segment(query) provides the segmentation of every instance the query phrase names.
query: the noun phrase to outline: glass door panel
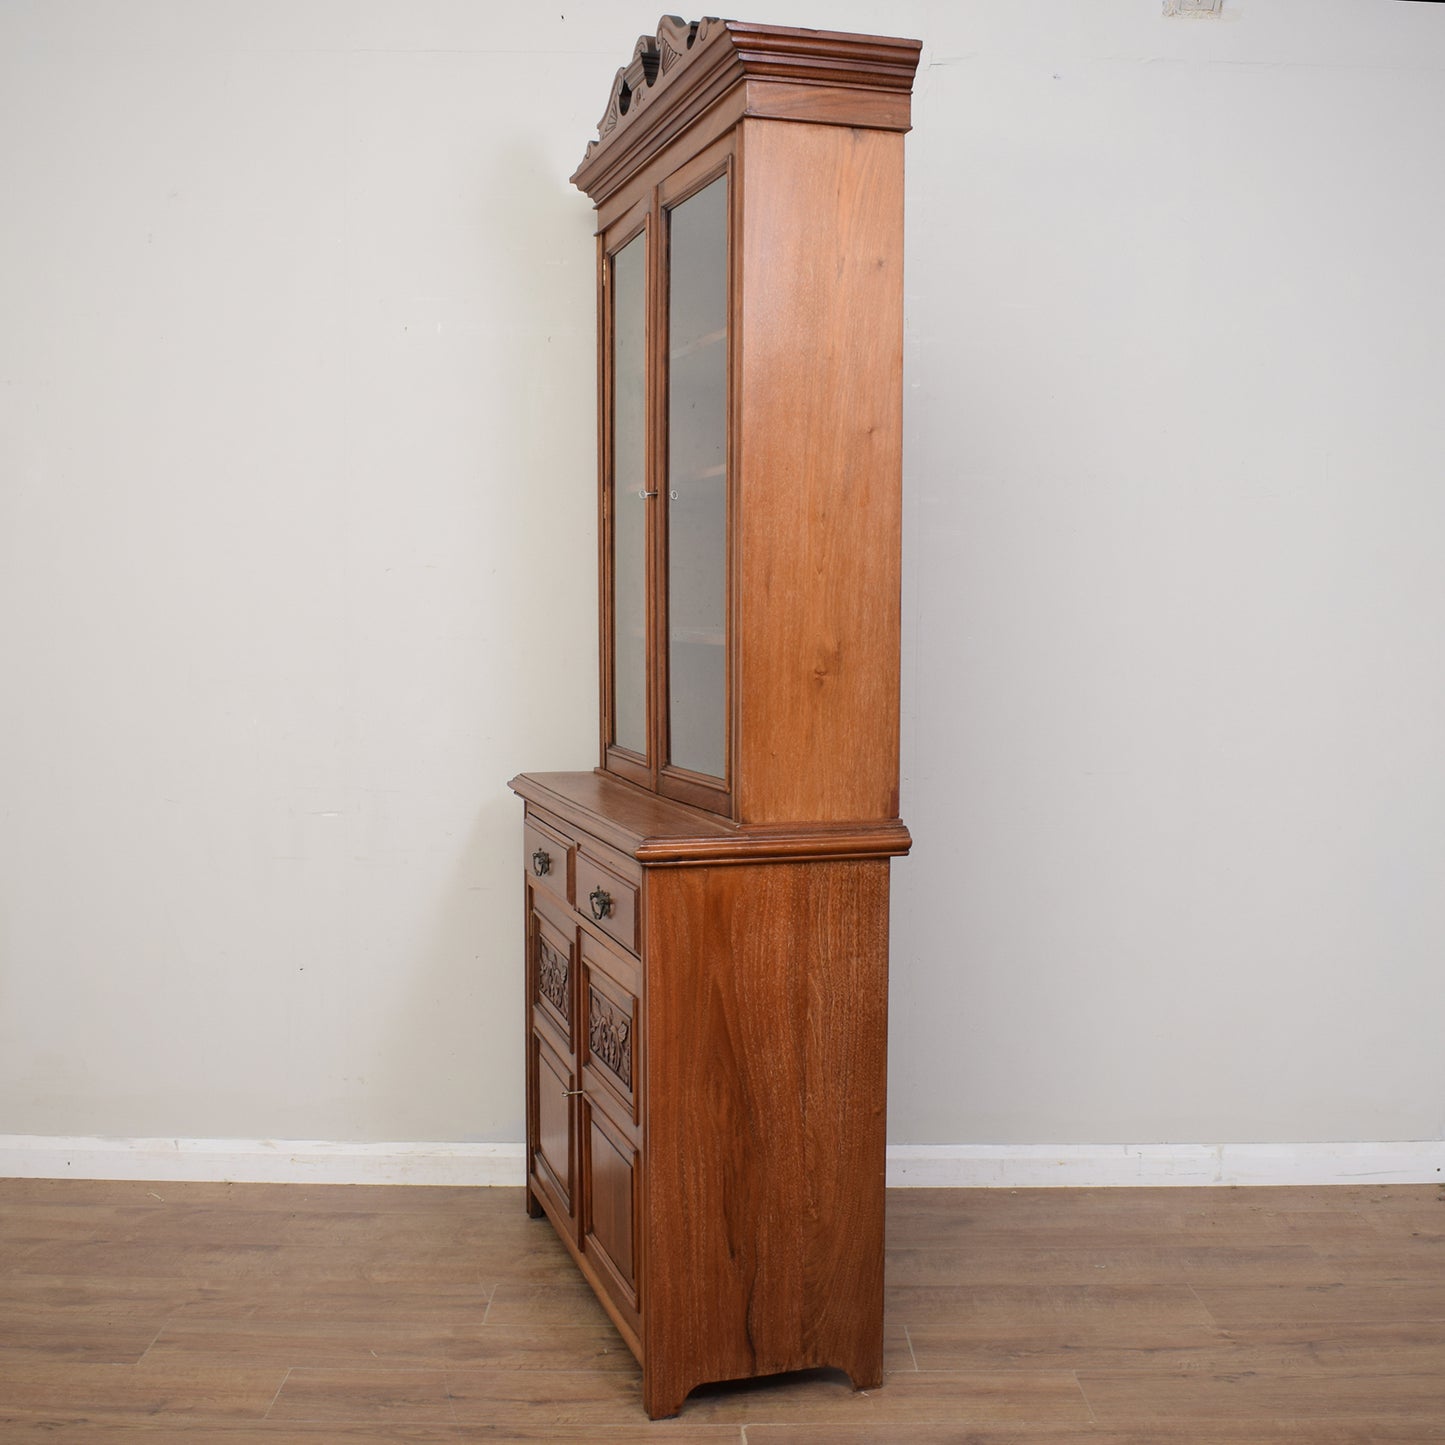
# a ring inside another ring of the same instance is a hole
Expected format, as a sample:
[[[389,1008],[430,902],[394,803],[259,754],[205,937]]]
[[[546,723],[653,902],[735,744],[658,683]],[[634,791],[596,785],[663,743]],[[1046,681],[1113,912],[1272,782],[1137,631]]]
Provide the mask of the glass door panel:
[[[611,438],[611,526],[612,540],[611,657],[612,743],[648,757],[648,718],[646,560],[647,556],[646,455],[646,284],[645,235],[639,234],[611,257],[612,393]]]
[[[722,176],[670,210],[668,286],[667,679],[669,717],[668,759],[673,766],[718,778],[726,777],[727,711],[726,587],[728,230],[727,180]]]

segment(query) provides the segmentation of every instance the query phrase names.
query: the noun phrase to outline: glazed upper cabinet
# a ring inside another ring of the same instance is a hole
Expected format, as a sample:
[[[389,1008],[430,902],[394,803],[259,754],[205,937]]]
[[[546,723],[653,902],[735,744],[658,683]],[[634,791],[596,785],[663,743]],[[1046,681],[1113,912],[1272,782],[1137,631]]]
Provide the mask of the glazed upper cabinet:
[[[902,321],[902,146],[917,44],[709,21],[693,26],[665,19],[654,43],[620,74],[600,138],[574,178],[598,203],[601,384],[602,730],[604,768],[661,794],[748,824],[896,817]],[[829,763],[800,770],[799,754]]]
[[[662,186],[655,219],[643,205],[603,236],[604,444],[605,626],[607,705],[603,724],[608,762],[619,774],[726,812],[728,779],[728,525],[729,191],[726,155],[686,195]],[[659,308],[652,327],[662,343],[649,350],[648,295]]]
[[[520,774],[510,785],[524,800],[528,1209],[547,1216],[641,1364],[646,1412],[672,1414],[698,1383],[831,1365],[861,1388],[881,1383],[889,862],[911,846],[898,812],[903,157],[917,42],[667,17],[617,74],[599,132],[573,178],[598,208],[600,765],[590,772]]]

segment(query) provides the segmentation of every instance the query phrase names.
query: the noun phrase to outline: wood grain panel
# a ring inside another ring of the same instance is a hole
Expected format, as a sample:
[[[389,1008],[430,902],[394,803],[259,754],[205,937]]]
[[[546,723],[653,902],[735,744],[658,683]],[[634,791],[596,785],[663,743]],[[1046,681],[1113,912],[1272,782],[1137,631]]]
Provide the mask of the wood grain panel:
[[[653,870],[649,878],[647,1007],[649,1024],[647,1214],[651,1229],[648,1309],[645,1318],[648,1410],[670,1413],[697,1382],[827,1365],[848,1370],[861,1384],[876,1383],[881,1370],[886,937],[886,862]]]
[[[747,120],[742,125],[739,190],[743,208],[736,509],[737,765],[734,814],[742,822],[897,818],[902,406],[903,136],[888,132]]]

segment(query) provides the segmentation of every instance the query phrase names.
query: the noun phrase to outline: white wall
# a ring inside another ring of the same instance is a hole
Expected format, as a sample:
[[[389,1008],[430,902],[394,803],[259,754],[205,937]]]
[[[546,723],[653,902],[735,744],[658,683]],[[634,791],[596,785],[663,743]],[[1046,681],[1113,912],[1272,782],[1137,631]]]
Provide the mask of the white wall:
[[[521,1137],[518,806],[503,787],[511,773],[594,761],[593,318],[591,208],[567,183],[619,65],[659,7],[613,1],[550,8],[433,3],[0,0],[0,1133],[485,1141]],[[1164,19],[1159,0],[859,3],[777,3],[747,18],[919,35],[926,42],[909,153],[904,808],[916,854],[895,868],[892,1137],[901,1142],[1438,1139],[1445,1135],[1445,767],[1445,445],[1442,441],[1445,7],[1400,0],[1227,0],[1220,20]]]

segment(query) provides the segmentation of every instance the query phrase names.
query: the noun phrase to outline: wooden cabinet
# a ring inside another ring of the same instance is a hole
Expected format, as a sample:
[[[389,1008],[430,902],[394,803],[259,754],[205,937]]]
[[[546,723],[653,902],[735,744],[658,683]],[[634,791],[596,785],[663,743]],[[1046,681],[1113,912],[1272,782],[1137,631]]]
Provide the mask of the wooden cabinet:
[[[510,786],[525,799],[529,1210],[549,1217],[642,1365],[644,1405],[652,1417],[674,1413],[696,1384],[822,1366],[844,1369],[859,1388],[881,1383],[889,860],[910,847],[898,810],[903,149],[918,42],[666,17],[617,74],[599,133],[574,177],[598,207],[601,763],[593,772],[518,775]]]

